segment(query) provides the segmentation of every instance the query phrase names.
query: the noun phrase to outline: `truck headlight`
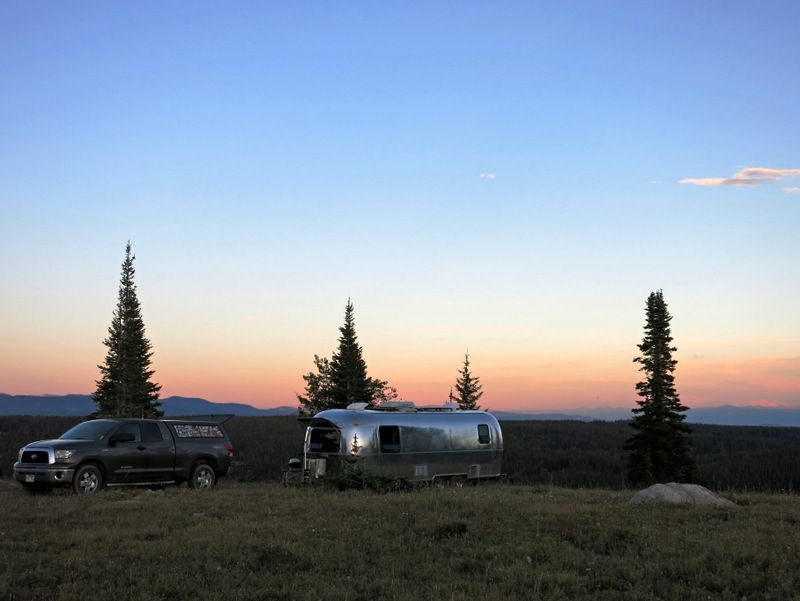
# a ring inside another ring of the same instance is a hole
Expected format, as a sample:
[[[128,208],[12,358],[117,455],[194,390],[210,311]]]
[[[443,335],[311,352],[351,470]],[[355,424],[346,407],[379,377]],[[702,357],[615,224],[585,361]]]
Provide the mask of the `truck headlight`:
[[[55,450],[55,458],[57,461],[60,460],[69,461],[76,451],[74,450]]]

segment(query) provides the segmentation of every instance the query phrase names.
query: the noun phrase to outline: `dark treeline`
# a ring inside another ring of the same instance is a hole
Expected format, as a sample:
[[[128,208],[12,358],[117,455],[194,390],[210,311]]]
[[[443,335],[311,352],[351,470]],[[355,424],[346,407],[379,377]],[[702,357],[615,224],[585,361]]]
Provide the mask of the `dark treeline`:
[[[70,416],[36,416],[23,415],[19,416],[0,416],[0,476],[11,479],[13,464],[17,461],[19,449],[27,444],[40,440],[56,438],[66,431],[84,420],[80,417]]]
[[[502,421],[505,447],[504,469],[511,483],[571,487],[593,487],[617,489],[625,487],[626,454],[621,448],[632,430],[627,422],[536,421]],[[698,464],[697,483],[714,490],[748,490],[770,492],[800,492],[800,428],[694,425],[692,453]],[[293,416],[276,417],[236,417],[225,423],[235,450],[235,458],[243,463],[236,473],[240,479],[278,480],[289,459],[302,456],[303,429]],[[9,478],[20,447],[37,440],[57,437],[82,419],[73,417],[47,416],[2,416],[0,420],[0,468],[4,477]]]
[[[503,421],[502,425],[505,447],[504,470],[512,482],[530,484],[548,484],[567,487],[623,488],[627,454],[621,449],[631,430],[629,422],[521,421]],[[748,426],[725,426],[694,424],[692,455],[699,466],[695,482],[714,490],[748,490],[768,492],[800,492],[800,464],[797,460],[800,449],[800,428]]]

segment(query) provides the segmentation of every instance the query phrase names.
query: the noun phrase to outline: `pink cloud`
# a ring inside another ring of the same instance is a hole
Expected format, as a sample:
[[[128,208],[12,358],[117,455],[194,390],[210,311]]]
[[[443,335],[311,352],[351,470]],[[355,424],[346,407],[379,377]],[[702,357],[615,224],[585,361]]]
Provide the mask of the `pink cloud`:
[[[800,169],[785,169],[753,168],[747,167],[742,169],[730,178],[689,178],[681,180],[679,183],[689,183],[704,186],[754,186],[766,183],[776,182],[787,178],[791,179],[800,176]],[[785,188],[784,191],[793,190],[790,188]]]
[[[767,181],[772,181],[763,178],[755,179],[744,179],[732,178],[728,179],[722,178],[706,178],[698,179],[689,178],[682,180],[678,183],[690,183],[703,186],[749,186],[758,185]]]

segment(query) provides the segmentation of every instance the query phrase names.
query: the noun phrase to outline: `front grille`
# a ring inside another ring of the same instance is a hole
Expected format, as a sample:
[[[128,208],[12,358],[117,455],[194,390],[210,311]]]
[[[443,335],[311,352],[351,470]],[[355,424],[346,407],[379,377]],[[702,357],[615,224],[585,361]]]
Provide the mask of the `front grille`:
[[[49,456],[47,450],[27,450],[23,451],[22,458],[22,463],[35,463],[49,464]]]

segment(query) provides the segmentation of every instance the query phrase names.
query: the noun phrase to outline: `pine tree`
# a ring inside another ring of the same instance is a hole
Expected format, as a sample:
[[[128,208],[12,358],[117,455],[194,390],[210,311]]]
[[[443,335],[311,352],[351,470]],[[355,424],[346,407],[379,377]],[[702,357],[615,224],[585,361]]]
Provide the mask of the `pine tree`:
[[[345,320],[343,325],[340,329],[339,348],[333,354],[330,362],[331,374],[331,395],[334,405],[344,407],[351,403],[358,403],[363,402],[369,405],[373,404],[372,392],[367,374],[367,367],[363,355],[362,347],[358,344],[354,321],[354,308],[349,298],[345,310]]]
[[[384,381],[369,377],[361,346],[358,344],[354,320],[354,308],[349,298],[345,310],[345,321],[340,330],[339,347],[330,360],[315,355],[314,362],[318,373],[310,372],[302,377],[306,382],[306,396],[297,395],[299,403],[299,412],[306,414],[312,414],[328,409],[343,408],[352,403],[367,403],[368,407],[373,407],[381,402],[398,398],[396,389]]]
[[[332,395],[331,372],[329,359],[314,355],[314,362],[317,372],[313,372],[303,375],[303,379],[306,381],[305,396],[297,395],[299,405],[298,409],[300,414],[311,415],[329,409],[336,408]]]
[[[126,248],[126,257],[123,263],[117,306],[113,314],[111,325],[108,330],[109,336],[103,343],[109,349],[104,364],[99,366],[102,376],[92,397],[98,408],[89,418],[114,417],[158,418],[165,414],[157,408],[162,405],[158,400],[161,386],[150,381],[155,371],[150,369],[152,353],[152,345],[146,337],[134,280],[135,271],[133,265],[135,258],[131,253],[131,245],[128,241]]]
[[[639,407],[633,409],[634,417],[630,425],[638,431],[627,440],[623,449],[629,451],[627,477],[630,483],[637,486],[674,481],[687,482],[692,480],[696,470],[695,463],[689,452],[691,427],[684,422],[688,408],[681,403],[675,387],[673,374],[677,362],[671,356],[677,349],[671,345],[672,341],[670,323],[671,317],[661,291],[651,293],[647,301],[645,335],[642,343],[637,346],[643,355],[632,360],[641,364],[640,371],[645,372],[645,379],[635,385],[641,400],[637,401]]]
[[[467,352],[465,356],[464,364],[462,369],[458,370],[459,376],[456,381],[455,387],[457,395],[453,396],[451,389],[451,399],[459,403],[459,408],[463,410],[479,410],[480,408],[477,403],[483,394],[482,390],[482,386],[479,382],[479,377],[474,377],[470,371],[469,353]]]

